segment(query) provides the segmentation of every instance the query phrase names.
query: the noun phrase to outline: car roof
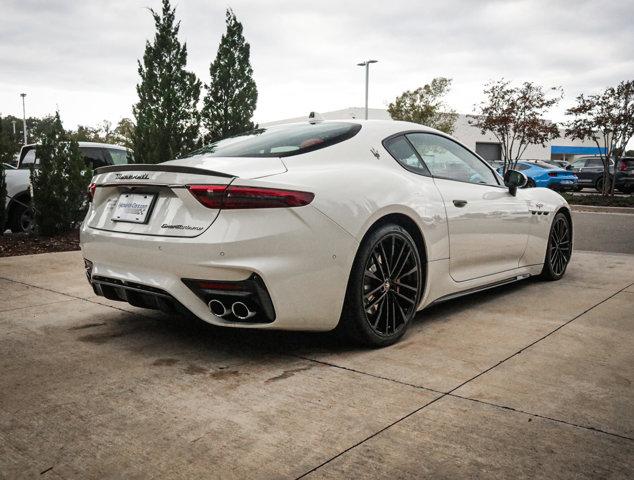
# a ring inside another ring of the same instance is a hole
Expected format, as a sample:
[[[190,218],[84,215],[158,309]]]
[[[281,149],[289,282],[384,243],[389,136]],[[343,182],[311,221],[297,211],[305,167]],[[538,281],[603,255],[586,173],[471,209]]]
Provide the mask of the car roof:
[[[321,124],[338,123],[357,124],[362,126],[360,133],[388,136],[394,134],[413,130],[434,133],[439,133],[445,135],[444,133],[424,125],[410,122],[391,120],[365,120],[345,118],[346,119],[332,119],[314,122]],[[282,124],[278,124],[262,128],[267,128],[272,129],[288,127],[299,125],[304,125],[311,122],[307,121],[301,122],[294,122]]]
[[[86,142],[80,141],[78,143],[80,147],[86,147],[103,148],[107,148],[119,150],[128,150],[124,147],[119,145],[96,142]]]
[[[125,147],[120,145],[97,142],[91,142],[79,141],[78,144],[80,147],[105,148],[127,151],[128,149]],[[36,147],[39,143],[33,143],[29,144],[25,144],[22,148],[27,147]]]

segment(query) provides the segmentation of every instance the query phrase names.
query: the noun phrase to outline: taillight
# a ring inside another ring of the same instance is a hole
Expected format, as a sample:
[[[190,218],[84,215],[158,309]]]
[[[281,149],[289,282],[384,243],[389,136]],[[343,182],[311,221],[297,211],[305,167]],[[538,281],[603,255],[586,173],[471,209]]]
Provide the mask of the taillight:
[[[551,177],[555,177],[559,174],[556,172],[550,172],[547,174]]]
[[[95,183],[91,183],[88,187],[87,192],[88,201],[91,202],[93,200],[95,193],[97,187]]]
[[[313,200],[315,194],[308,192],[269,188],[243,186],[203,185],[189,185],[188,189],[200,203],[208,208],[219,209],[243,209],[266,208],[281,208],[305,206]]]
[[[627,171],[628,167],[628,162],[624,160],[621,160],[619,168],[620,171]]]
[[[222,207],[222,201],[227,185],[189,185],[187,188],[201,204],[208,208],[219,209]]]

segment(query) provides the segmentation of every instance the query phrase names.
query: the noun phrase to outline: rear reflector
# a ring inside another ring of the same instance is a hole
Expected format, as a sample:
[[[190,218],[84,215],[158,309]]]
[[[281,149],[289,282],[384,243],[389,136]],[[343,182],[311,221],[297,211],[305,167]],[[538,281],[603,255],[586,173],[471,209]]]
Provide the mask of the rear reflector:
[[[314,194],[309,192],[295,191],[280,189],[242,186],[206,185],[188,185],[188,189],[201,204],[208,208],[217,209],[243,209],[266,208],[279,208],[296,207],[308,205],[314,199]]]

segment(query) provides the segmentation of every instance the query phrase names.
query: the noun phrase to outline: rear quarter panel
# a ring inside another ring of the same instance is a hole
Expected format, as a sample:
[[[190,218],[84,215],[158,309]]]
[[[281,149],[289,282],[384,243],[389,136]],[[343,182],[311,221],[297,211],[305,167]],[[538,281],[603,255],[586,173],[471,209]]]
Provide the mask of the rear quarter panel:
[[[449,257],[445,207],[432,178],[415,174],[402,168],[380,144],[374,147],[380,158],[375,157],[367,146],[367,154],[350,151],[350,157],[343,157],[339,160],[325,157],[321,159],[314,158],[304,163],[300,157],[285,159],[290,171],[276,179],[287,181],[293,185],[304,185],[316,194],[313,205],[323,213],[360,241],[375,222],[387,215],[396,213],[406,215],[416,223],[423,234],[428,261]]]

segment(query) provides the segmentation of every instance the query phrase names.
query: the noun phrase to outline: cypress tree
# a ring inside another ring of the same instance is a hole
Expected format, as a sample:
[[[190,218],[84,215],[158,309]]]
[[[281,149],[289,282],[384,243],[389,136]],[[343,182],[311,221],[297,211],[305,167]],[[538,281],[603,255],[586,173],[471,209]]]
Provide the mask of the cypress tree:
[[[4,166],[0,164],[0,236],[4,233],[6,222],[6,197],[7,193],[6,186],[6,178]],[[9,163],[12,159],[13,151],[11,142],[3,127],[3,120],[0,115],[0,162],[5,163]]]
[[[207,88],[202,115],[203,122],[209,133],[210,139],[214,141],[244,132],[254,128],[251,119],[257,103],[257,89],[253,76],[253,70],[250,63],[250,45],[246,41],[243,35],[243,27],[231,9],[226,10],[226,31],[221,40],[215,60],[210,64],[210,71],[211,81]]]
[[[142,81],[136,86],[139,99],[133,110],[136,121],[134,140],[135,156],[140,163],[157,163],[180,157],[195,148],[199,130],[199,115],[197,107],[200,96],[201,83],[192,72],[185,70],[187,58],[187,48],[185,43],[181,44],[178,38],[180,23],[175,20],[175,9],[171,9],[170,0],[163,0],[161,14],[149,9],[155,21],[156,32],[152,44],[147,40],[142,63],[138,61],[138,71]]]
[[[51,129],[42,136],[41,143],[37,148],[37,156],[39,160],[39,165],[31,170],[31,178],[36,228],[39,233],[46,236],[65,232],[70,230],[78,224],[85,212],[85,193],[92,174],[83,161],[76,141],[70,141],[68,135],[63,129],[59,113],[56,113]]]

